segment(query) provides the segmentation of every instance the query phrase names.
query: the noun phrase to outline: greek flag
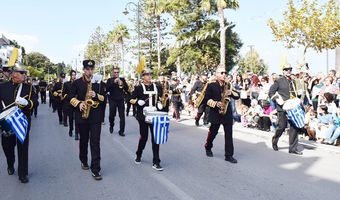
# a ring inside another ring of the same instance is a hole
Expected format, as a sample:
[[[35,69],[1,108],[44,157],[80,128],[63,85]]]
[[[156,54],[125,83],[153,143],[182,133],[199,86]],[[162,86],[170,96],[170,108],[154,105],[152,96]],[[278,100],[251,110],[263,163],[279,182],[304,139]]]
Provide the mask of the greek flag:
[[[153,133],[154,137],[154,142],[157,144],[164,144],[167,142],[169,129],[170,121],[169,117],[167,116],[156,116],[152,118]]]
[[[305,123],[305,113],[301,107],[300,104],[298,107],[292,110],[287,111],[287,116],[288,120],[292,121],[293,124],[298,128],[303,128],[305,124],[304,121]]]
[[[26,117],[19,108],[11,115],[11,116],[6,119],[7,123],[10,125],[11,129],[15,134],[16,136],[20,141],[22,144],[24,141],[26,136],[28,125],[28,121]]]

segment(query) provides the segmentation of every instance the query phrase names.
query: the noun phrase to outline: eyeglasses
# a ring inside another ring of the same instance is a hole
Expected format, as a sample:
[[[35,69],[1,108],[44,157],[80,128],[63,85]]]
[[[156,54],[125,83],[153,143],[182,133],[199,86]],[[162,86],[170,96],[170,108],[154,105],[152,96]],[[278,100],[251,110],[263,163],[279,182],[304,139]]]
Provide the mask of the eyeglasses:
[[[218,72],[222,75],[228,74],[225,72],[225,71],[223,72]]]
[[[112,72],[116,74],[120,72]]]
[[[292,71],[292,68],[286,68],[284,69],[282,70],[284,71]]]

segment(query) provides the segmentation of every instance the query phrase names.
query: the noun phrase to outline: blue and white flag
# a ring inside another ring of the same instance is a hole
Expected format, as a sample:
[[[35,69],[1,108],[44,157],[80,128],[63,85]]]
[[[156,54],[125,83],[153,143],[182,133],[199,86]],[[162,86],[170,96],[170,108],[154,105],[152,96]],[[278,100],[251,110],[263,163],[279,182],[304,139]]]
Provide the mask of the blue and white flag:
[[[26,117],[19,108],[18,108],[13,114],[6,119],[7,123],[10,125],[11,129],[15,134],[16,136],[20,141],[22,143],[24,142],[27,132],[28,125],[28,121]]]
[[[154,142],[157,144],[164,144],[167,142],[169,129],[170,121],[169,117],[167,116],[156,116],[152,118],[153,133],[154,137]]]
[[[298,128],[303,128],[305,124],[305,113],[301,107],[300,105],[295,109],[287,111],[287,116],[288,120],[292,121],[293,124]]]

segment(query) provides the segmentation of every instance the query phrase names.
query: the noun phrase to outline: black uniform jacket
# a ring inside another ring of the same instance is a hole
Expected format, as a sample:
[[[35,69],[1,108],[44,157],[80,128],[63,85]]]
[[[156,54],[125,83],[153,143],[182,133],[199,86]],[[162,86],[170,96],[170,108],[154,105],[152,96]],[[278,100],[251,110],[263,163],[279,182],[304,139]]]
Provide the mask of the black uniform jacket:
[[[47,88],[47,82],[43,80],[39,82],[39,90],[36,92],[46,92]]]
[[[135,87],[130,103],[135,104],[137,107],[136,119],[139,120],[145,120],[145,116],[143,113],[143,109],[145,106],[149,106],[150,100],[146,100],[149,98],[149,95],[145,94],[143,94],[143,87],[140,85],[136,86]],[[156,102],[159,101],[159,98],[162,97],[162,88],[156,85],[156,87],[155,89],[153,85],[153,84],[150,85],[145,85],[146,91],[155,91],[156,88],[157,89],[157,101],[155,96],[154,94],[152,97],[152,105],[156,106]],[[141,106],[137,104],[138,100],[143,100],[146,102],[145,105]]]
[[[107,81],[106,86],[106,90],[109,94],[109,100],[124,100],[125,94],[127,91],[128,93],[128,86],[124,78],[120,78],[120,79],[123,83],[123,88],[120,88],[118,84],[119,83],[114,83],[115,78],[109,78]]]
[[[284,76],[282,76],[282,77],[275,81],[273,85],[271,86],[268,94],[270,98],[271,98],[277,91],[280,96],[281,94],[282,99],[285,101],[289,99],[290,99],[290,95],[296,96],[296,94],[295,93],[291,93],[290,91],[294,91],[292,87],[293,87],[292,85],[293,83]],[[277,111],[283,111],[282,106],[276,103],[277,107]]]
[[[70,95],[73,81],[68,81],[64,83],[62,94],[63,94],[62,100],[63,98],[64,102],[63,100],[63,105],[65,108],[69,108],[71,106],[69,97]]]
[[[193,86],[190,92],[190,95],[193,95],[196,91],[200,93],[200,91],[201,93],[206,83],[202,82],[201,80],[197,80]]]
[[[224,87],[219,84],[220,83],[216,81],[216,82],[209,83],[207,87],[204,99],[202,103],[206,103],[210,108],[209,118],[209,122],[213,123],[214,124],[232,124],[233,122],[231,103],[228,104],[226,115],[219,114],[219,108],[216,106],[217,102],[221,102],[221,95],[223,91]],[[237,99],[239,99],[239,93],[235,90],[234,89],[230,83],[226,83],[227,90],[231,90],[231,93],[230,98]]]
[[[19,87],[19,84],[13,83],[12,81],[8,81],[6,82],[0,83],[0,112],[2,112],[4,108],[1,102],[2,101],[4,102],[5,106],[7,106],[11,104],[15,101]],[[24,106],[19,105],[19,107],[28,119],[30,119],[31,115],[31,111],[33,107],[37,105],[38,103],[37,95],[35,89],[31,84],[23,83],[21,92],[20,97],[24,97],[28,102],[28,105]]]
[[[70,100],[71,105],[75,107],[75,122],[76,124],[89,123],[101,123],[102,119],[102,114],[103,110],[99,107],[99,104],[97,108],[90,108],[90,112],[89,117],[88,119],[84,119],[81,117],[81,113],[79,107],[81,102],[84,101],[87,93],[88,85],[88,84],[83,76],[73,82],[71,88],[69,97],[66,99]],[[104,101],[104,87],[101,87],[101,84],[97,83],[89,83],[92,84],[92,89],[96,94],[96,95],[92,100],[99,103]]]
[[[52,93],[57,103],[61,104],[62,102],[62,98],[59,96],[58,95],[62,92],[64,85],[64,83],[60,81],[58,83],[57,81],[53,87],[52,92]]]

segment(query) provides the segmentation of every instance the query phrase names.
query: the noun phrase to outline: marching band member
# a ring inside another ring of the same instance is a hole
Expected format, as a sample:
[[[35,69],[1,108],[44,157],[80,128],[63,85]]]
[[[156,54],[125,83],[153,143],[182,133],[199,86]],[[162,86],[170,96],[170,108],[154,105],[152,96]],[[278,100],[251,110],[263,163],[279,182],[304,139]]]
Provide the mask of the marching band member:
[[[69,98],[69,97],[72,85],[72,84],[76,78],[76,72],[75,70],[71,70],[69,74],[70,76],[70,81],[65,82],[64,84],[63,91],[62,90],[63,97],[61,98],[65,99],[63,102],[63,120],[64,122],[67,121],[67,117],[69,121],[69,136],[72,137],[73,133],[74,108],[71,105],[69,100],[65,100]],[[75,136],[77,138],[78,138],[78,134],[76,131]]]
[[[158,171],[162,171],[163,169],[160,164],[161,161],[159,157],[159,144],[154,143],[154,138],[152,124],[148,124],[145,120],[146,116],[143,113],[143,108],[151,105],[154,108],[156,108],[156,103],[160,103],[158,98],[162,96],[162,89],[151,82],[152,80],[152,73],[150,69],[146,69],[142,71],[142,77],[143,81],[140,85],[136,86],[132,96],[131,103],[137,105],[137,111],[136,118],[139,124],[140,133],[140,137],[136,153],[135,163],[140,165],[141,161],[142,153],[145,147],[148,137],[148,129],[150,129],[151,141],[152,145],[153,157],[153,163],[152,168]]]
[[[172,101],[174,111],[173,116],[174,119],[179,120],[180,118],[180,112],[183,107],[183,105],[181,97],[181,88],[179,86],[179,79],[177,77],[173,77],[172,81],[173,81],[172,85],[170,86],[170,90],[172,95],[171,96],[171,103]]]
[[[205,95],[206,88],[208,83],[208,80],[207,75],[203,74],[201,80],[199,79],[195,82],[190,92],[190,96],[193,96],[195,93],[195,107],[198,108],[197,114],[195,117],[195,125],[198,126],[199,126],[199,121],[201,117],[203,114],[204,112],[204,117],[203,119],[204,125],[208,124],[208,116],[209,108],[205,105],[207,104],[202,103],[203,99]]]
[[[136,114],[136,105],[133,105],[130,103],[130,100],[132,96],[132,94],[134,90],[134,80],[132,79],[131,78],[128,82],[128,92],[126,94],[126,102],[127,106],[126,111],[126,116],[129,116],[129,112],[132,105],[133,114],[134,117]]]
[[[32,84],[35,89],[37,98],[39,98],[39,92],[38,94],[39,88],[39,84],[37,79],[36,78],[32,78]],[[38,103],[33,107],[32,112],[32,116],[34,113],[35,118],[37,117],[39,102],[38,100]]]
[[[286,113],[283,109],[283,102],[293,97],[297,96],[295,88],[294,80],[293,82],[290,77],[291,76],[292,68],[290,64],[283,65],[283,76],[274,82],[275,83],[271,86],[268,94],[270,98],[274,99],[276,103],[277,109],[278,123],[278,127],[272,139],[272,147],[274,151],[278,151],[278,147],[277,144],[282,134],[287,126],[287,118]],[[290,125],[289,134],[289,153],[300,155],[303,153],[297,149],[298,143],[298,130],[293,123],[289,120]],[[277,96],[280,98],[275,98]]]
[[[170,95],[169,93],[170,89],[169,85],[170,85],[167,79],[167,78],[162,75],[160,76],[159,77],[157,83],[156,81],[157,86],[162,88],[162,92],[163,94],[161,98],[162,106],[163,107],[161,111],[164,112],[169,112],[170,102],[170,98],[169,100]]]
[[[80,149],[79,156],[81,163],[81,167],[84,171],[89,169],[87,154],[88,154],[88,144],[90,139],[91,161],[91,169],[92,175],[95,180],[101,180],[102,178],[100,171],[101,171],[100,162],[101,158],[100,153],[100,139],[102,118],[102,110],[99,106],[100,102],[104,102],[104,88],[99,86],[101,84],[91,82],[95,65],[95,62],[92,60],[84,60],[83,65],[84,75],[80,78],[75,80],[72,85],[69,98],[71,105],[76,108],[75,113],[75,122],[80,134],[79,151]]]
[[[26,137],[22,144],[14,133],[8,136],[2,135],[2,145],[7,161],[8,166],[7,171],[9,175],[13,175],[15,171],[14,167],[15,157],[15,145],[17,145],[18,159],[18,172],[19,180],[23,183],[29,182],[28,175],[28,156],[29,134],[31,122],[31,111],[33,107],[37,104],[37,97],[34,90],[33,86],[26,83],[24,83],[26,76],[27,71],[19,67],[15,66],[11,74],[12,79],[6,82],[0,84],[0,103],[0,109],[1,113],[4,109],[4,106],[8,106],[14,102],[21,110],[26,117],[28,121],[28,126],[26,130]]]
[[[54,97],[56,109],[57,109],[59,119],[59,123],[60,125],[64,124],[65,128],[67,125],[67,121],[63,121],[63,116],[62,112],[63,104],[63,95],[62,93],[64,85],[65,73],[61,71],[59,81],[55,83],[55,84],[52,91]]]
[[[47,82],[43,79],[45,78],[41,78],[39,82],[39,90],[37,91],[40,91],[40,95],[41,101],[42,104],[46,104],[46,98]]]
[[[119,132],[118,132],[120,136],[125,136],[124,132],[125,130],[125,112],[124,97],[126,92],[128,92],[128,86],[124,78],[120,78],[119,75],[119,69],[118,67],[114,67],[112,77],[107,80],[106,88],[108,93],[109,93],[109,103],[110,109],[109,116],[110,126],[109,130],[111,134],[113,133],[115,117],[116,115],[117,109],[118,107],[118,111],[120,120],[120,128]]]
[[[231,83],[225,81],[226,71],[223,67],[218,67],[216,70],[216,81],[208,84],[206,91],[205,98],[206,104],[210,107],[209,120],[211,124],[206,141],[205,147],[206,151],[206,155],[209,157],[213,157],[213,153],[211,150],[213,146],[213,142],[218,132],[220,125],[222,124],[224,129],[225,147],[225,160],[232,163],[237,163],[237,160],[233,156],[234,152],[233,139],[232,135],[233,131],[232,127],[233,123],[232,108],[230,104],[230,98],[238,99],[239,95],[232,87]]]

